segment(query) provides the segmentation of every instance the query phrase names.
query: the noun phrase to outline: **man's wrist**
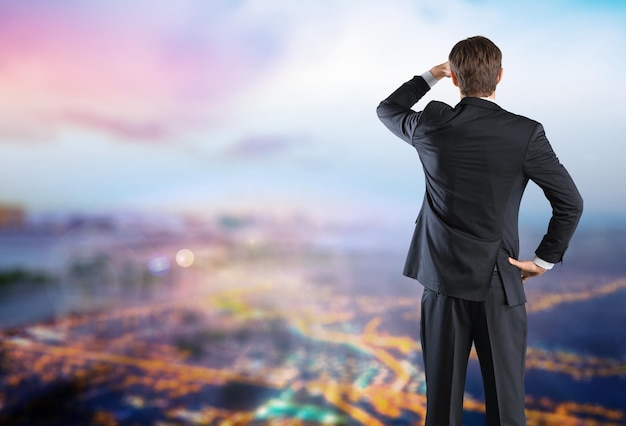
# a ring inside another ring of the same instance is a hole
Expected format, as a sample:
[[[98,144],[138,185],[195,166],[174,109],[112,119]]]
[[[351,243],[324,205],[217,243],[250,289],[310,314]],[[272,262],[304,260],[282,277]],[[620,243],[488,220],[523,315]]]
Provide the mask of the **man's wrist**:
[[[420,75],[426,82],[429,86],[431,89],[438,81],[438,80],[430,71],[426,71]]]
[[[533,260],[534,263],[538,266],[544,269],[549,270],[553,268],[554,264],[546,261],[542,259],[537,256],[535,256],[535,257]]]

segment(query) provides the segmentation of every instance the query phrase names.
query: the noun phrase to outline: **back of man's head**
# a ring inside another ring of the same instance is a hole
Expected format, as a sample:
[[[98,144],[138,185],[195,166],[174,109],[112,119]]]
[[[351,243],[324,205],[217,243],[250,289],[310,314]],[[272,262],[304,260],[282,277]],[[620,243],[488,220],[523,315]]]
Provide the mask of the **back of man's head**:
[[[490,40],[481,36],[476,36],[468,38],[457,43],[452,49],[449,55],[450,70],[455,74],[460,89],[461,95],[465,96],[486,97],[491,95],[495,90],[498,80],[499,73],[502,66],[502,54],[499,48]]]

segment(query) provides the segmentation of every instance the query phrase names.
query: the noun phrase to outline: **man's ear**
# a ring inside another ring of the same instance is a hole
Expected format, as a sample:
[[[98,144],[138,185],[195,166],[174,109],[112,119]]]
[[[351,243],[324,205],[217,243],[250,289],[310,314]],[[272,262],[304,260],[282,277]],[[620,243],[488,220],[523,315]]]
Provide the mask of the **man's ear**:
[[[502,78],[503,74],[503,68],[500,68],[497,79],[497,84],[499,84]]]
[[[450,71],[451,77],[453,83],[457,88],[459,85],[458,80],[456,74],[452,71]]]

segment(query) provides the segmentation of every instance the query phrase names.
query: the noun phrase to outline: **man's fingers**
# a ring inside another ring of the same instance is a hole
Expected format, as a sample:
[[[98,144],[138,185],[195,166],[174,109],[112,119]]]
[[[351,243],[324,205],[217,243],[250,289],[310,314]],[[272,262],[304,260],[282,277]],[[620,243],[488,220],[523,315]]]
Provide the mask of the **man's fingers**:
[[[509,263],[517,267],[520,271],[521,278],[523,283],[530,278],[542,275],[546,270],[536,265],[533,261],[529,260],[525,261],[519,261],[510,257],[509,258]]]
[[[519,268],[520,267],[522,266],[521,262],[520,262],[517,260],[510,257],[509,256],[508,260],[510,264],[514,265]]]

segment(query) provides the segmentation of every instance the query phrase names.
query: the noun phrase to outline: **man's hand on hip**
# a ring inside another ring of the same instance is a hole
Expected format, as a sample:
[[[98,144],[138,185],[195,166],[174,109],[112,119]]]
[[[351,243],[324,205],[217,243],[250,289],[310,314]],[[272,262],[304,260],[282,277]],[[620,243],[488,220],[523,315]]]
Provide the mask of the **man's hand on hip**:
[[[520,261],[509,257],[509,263],[515,266],[519,269],[521,274],[522,282],[525,282],[529,278],[533,277],[537,277],[541,275],[547,271],[543,268],[535,264],[532,260]]]

